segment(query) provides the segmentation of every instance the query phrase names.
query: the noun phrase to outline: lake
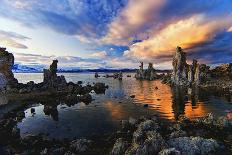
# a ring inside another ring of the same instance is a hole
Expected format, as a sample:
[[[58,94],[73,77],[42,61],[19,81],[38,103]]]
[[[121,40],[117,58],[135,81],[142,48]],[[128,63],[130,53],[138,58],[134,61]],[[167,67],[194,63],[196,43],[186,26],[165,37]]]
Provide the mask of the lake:
[[[230,95],[224,95],[208,93],[200,90],[185,90],[180,88],[171,88],[167,85],[163,84],[159,80],[155,81],[140,81],[135,79],[133,73],[125,73],[122,81],[115,79],[102,77],[103,74],[100,74],[101,78],[95,79],[93,73],[63,73],[68,81],[76,82],[81,80],[85,84],[90,83],[103,82],[110,86],[109,87],[104,94],[91,94],[95,100],[87,105],[83,103],[79,103],[72,105],[58,101],[55,99],[48,99],[47,103],[32,103],[32,105],[35,109],[35,113],[31,113],[31,109],[29,108],[25,110],[26,117],[22,121],[18,123],[22,137],[28,134],[37,134],[41,133],[53,138],[77,138],[90,137],[96,135],[107,134],[115,131],[119,128],[121,120],[131,117],[137,118],[144,115],[158,115],[163,118],[169,120],[173,120],[177,119],[179,115],[184,115],[192,119],[200,117],[211,112],[218,116],[230,115],[232,110],[231,97]],[[19,81],[25,83],[30,81],[41,82],[43,77],[42,73],[16,73],[15,76]],[[53,101],[55,105],[53,112],[49,113],[45,113],[46,105]],[[135,98],[131,98],[130,95],[135,95]],[[148,103],[148,108],[143,106]],[[131,77],[127,77],[126,75],[131,75]],[[191,91],[194,93],[188,93]]]

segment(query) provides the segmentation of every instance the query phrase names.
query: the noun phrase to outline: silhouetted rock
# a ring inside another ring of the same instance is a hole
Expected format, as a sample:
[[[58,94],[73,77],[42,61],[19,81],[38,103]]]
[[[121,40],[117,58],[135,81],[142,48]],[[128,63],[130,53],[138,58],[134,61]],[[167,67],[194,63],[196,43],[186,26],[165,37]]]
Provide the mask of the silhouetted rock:
[[[80,96],[79,95],[78,100],[82,102],[87,103],[87,104],[92,102],[92,96],[89,94],[85,94]]]
[[[58,121],[58,114],[57,105],[46,105],[45,103],[44,108],[44,110],[43,110],[45,114],[45,115],[49,115],[54,119],[52,120]]]
[[[95,79],[96,78],[100,77],[96,71],[95,75]]]
[[[98,94],[105,93],[105,90],[109,87],[107,86],[103,83],[95,83],[93,87],[93,89],[97,95]]]
[[[65,90],[67,87],[67,83],[65,77],[61,75],[62,76],[58,76],[57,73],[57,66],[58,60],[53,60],[52,64],[50,65],[50,69],[44,69],[43,73],[44,77],[43,82],[43,87],[46,89],[52,88],[59,91]]]
[[[140,67],[139,71],[138,69],[135,76],[136,79],[143,80],[154,80],[158,78],[158,76],[155,72],[155,68],[154,70],[153,65],[154,64],[150,63],[149,62],[148,69],[144,70],[143,66],[143,62],[139,62],[142,64],[138,67]]]
[[[144,104],[143,107],[147,108],[149,105],[148,104]]]
[[[6,52],[6,48],[0,48],[0,89],[5,89],[5,88],[7,85],[12,88],[12,87],[16,87],[18,82],[17,79],[14,78],[14,74],[13,74],[12,70],[14,63],[14,58],[13,54],[8,52],[7,50]]]

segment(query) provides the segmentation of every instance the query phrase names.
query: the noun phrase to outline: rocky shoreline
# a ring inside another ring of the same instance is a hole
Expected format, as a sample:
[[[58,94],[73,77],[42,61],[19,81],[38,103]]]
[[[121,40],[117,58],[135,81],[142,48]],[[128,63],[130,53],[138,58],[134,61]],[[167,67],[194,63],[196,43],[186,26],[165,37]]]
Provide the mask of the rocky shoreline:
[[[43,82],[39,83],[36,83],[33,81],[28,82],[27,84],[19,83],[17,79],[15,79],[12,70],[14,63],[14,55],[5,50],[7,48],[0,48],[0,91],[12,99],[19,100],[25,100],[33,98],[43,98],[55,96],[64,96],[68,99],[86,102],[91,102],[92,98],[89,92],[93,91],[97,94],[106,92],[104,91],[109,87],[102,83],[95,83],[91,86],[90,84],[83,86],[81,81],[75,83],[71,82],[67,82],[63,75],[59,76],[58,77],[57,72],[58,60],[53,60],[52,64],[51,64],[49,69],[44,69],[43,74]]]
[[[143,117],[137,120],[132,118],[122,121],[122,129],[118,132],[125,133],[116,140],[110,155],[152,155],[156,154],[161,155],[191,155],[202,154],[200,155],[209,154],[232,154],[231,142],[232,120],[226,117],[221,117],[217,118],[212,115],[213,114],[209,114],[204,117],[195,120],[191,120],[181,115],[177,122],[173,122],[162,120],[156,116],[147,117]]]
[[[30,107],[30,105],[22,105],[6,114],[0,120],[0,154],[6,155],[17,154],[38,154],[45,155],[49,154],[53,155],[62,154],[69,155],[73,154],[94,155],[92,154],[131,155],[152,155],[156,154],[163,155],[169,155],[173,154],[177,155],[214,154],[222,153],[226,155],[232,153],[232,138],[231,134],[232,130],[232,119],[228,117],[216,117],[211,113],[201,118],[195,120],[191,120],[183,116],[179,116],[178,121],[164,120],[157,116],[145,116],[138,119],[131,118],[121,121],[121,129],[114,133],[110,134],[96,136],[88,139],[65,139],[59,140],[50,138],[46,135],[38,134],[40,135],[28,135],[24,137],[20,137],[20,129],[17,128],[17,123],[21,121],[25,116],[24,110]],[[52,115],[52,103],[44,110]],[[33,113],[33,108],[30,109],[31,113]]]

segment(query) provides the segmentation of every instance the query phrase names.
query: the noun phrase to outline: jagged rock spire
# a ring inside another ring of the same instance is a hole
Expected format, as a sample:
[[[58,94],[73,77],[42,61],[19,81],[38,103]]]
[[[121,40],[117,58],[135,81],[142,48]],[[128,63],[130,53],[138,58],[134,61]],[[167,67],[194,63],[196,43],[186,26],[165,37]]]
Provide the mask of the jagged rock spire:
[[[200,66],[197,61],[198,60],[193,60],[193,61],[192,65],[188,65],[186,62],[186,53],[184,52],[183,51],[181,47],[177,46],[176,51],[174,55],[172,65],[173,65],[172,82],[176,85],[182,85],[186,86],[194,84],[199,84],[200,82]]]
[[[18,82],[14,77],[14,75],[12,71],[12,70],[14,63],[14,58],[13,54],[8,52],[7,50],[6,52],[6,48],[0,48],[0,89],[2,89],[8,85],[12,87],[14,87]]]

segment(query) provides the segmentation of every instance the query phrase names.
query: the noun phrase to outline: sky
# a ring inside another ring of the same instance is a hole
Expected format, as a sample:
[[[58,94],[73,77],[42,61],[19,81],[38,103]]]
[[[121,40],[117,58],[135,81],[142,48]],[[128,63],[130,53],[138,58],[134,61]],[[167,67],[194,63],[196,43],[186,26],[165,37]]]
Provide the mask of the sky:
[[[130,0],[0,0],[0,47],[6,47],[8,51],[14,53],[15,57],[15,63],[21,65],[46,67],[55,59],[59,59],[59,68],[65,68],[69,69],[80,68],[86,69],[87,68],[138,68],[140,60],[145,63],[152,62],[157,69],[170,69],[173,54],[177,46],[181,46],[187,54],[187,59],[190,64],[192,59],[198,59],[200,63],[206,63],[210,65],[214,65],[222,63],[232,62],[232,0]]]

